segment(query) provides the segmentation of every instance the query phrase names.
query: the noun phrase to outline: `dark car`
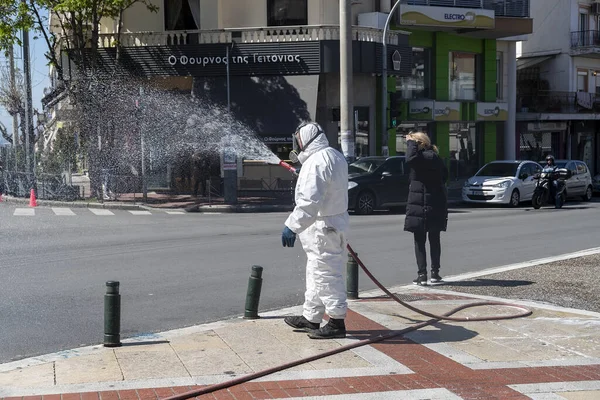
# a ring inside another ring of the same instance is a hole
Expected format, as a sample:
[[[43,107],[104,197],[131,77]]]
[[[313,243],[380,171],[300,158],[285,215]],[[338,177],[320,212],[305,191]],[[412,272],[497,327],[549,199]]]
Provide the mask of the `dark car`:
[[[349,165],[349,208],[359,214],[371,214],[374,210],[394,207],[404,205],[407,199],[409,183],[408,170],[405,165],[405,156],[393,156],[391,157],[367,157],[361,158]]]

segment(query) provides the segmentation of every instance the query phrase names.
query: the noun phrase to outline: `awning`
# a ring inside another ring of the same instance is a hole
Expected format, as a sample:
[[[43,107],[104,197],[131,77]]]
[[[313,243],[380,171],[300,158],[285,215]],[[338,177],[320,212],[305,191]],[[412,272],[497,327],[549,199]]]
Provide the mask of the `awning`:
[[[529,68],[535,66],[555,57],[555,55],[548,55],[546,56],[542,56],[522,58],[517,59],[517,70],[521,70],[527,68]]]
[[[236,120],[242,122],[259,135],[263,137],[270,137],[270,142],[275,142],[274,137],[283,137],[290,138],[301,121],[310,119],[315,121],[316,115],[319,75],[299,75],[297,76],[231,76],[230,82],[231,110]],[[226,108],[227,102],[227,82],[225,77],[194,77],[194,94],[201,100]]]

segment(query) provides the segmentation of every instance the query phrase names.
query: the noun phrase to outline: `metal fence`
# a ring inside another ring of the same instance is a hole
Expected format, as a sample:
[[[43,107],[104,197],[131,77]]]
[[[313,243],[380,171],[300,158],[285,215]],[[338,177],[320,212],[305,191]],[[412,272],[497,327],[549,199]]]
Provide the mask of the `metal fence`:
[[[581,31],[577,31],[571,32],[571,48],[585,47],[596,46],[600,46],[600,30],[583,30]]]
[[[35,189],[37,199],[67,201],[73,201],[82,198],[81,187],[72,185],[63,175],[45,174],[41,174],[35,175],[30,173],[6,171],[2,173],[2,193],[17,197],[30,197],[31,189]]]

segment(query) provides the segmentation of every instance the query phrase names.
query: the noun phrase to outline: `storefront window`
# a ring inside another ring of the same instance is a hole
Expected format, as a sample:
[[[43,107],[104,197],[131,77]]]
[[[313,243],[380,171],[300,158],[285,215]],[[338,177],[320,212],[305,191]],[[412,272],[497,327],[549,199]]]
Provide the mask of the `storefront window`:
[[[354,117],[355,133],[355,154],[356,158],[368,156],[370,155],[369,150],[369,107],[355,107]],[[332,110],[332,121],[338,122],[338,148],[341,149],[341,133],[340,112],[338,108]]]
[[[428,123],[405,123],[399,125],[396,131],[396,151],[397,155],[405,155],[406,151],[406,141],[405,136],[410,133],[419,132],[423,132],[429,135],[428,128]]]
[[[477,132],[475,123],[450,123],[449,130],[449,172],[450,178],[455,180],[467,178],[473,176],[481,166],[481,162],[477,140]]]
[[[268,26],[287,26],[308,25],[308,13],[307,0],[268,0],[267,4],[268,22]]]
[[[450,80],[449,91],[449,100],[469,100],[474,101],[477,99],[476,88],[476,54],[455,52],[450,52],[449,63],[449,76]]]
[[[195,30],[200,29],[200,0],[164,0],[165,30],[169,31],[186,30]]]
[[[535,132],[529,131],[520,135],[520,151],[519,158],[525,160],[529,160],[537,162],[543,161],[547,155],[553,155],[557,158],[561,158],[562,154],[561,149],[560,132]]]
[[[396,91],[401,94],[403,99],[408,99],[429,98],[430,94],[431,62],[430,56],[431,52],[430,49],[418,48],[413,48],[412,53],[412,75],[407,77],[402,77],[397,80]]]

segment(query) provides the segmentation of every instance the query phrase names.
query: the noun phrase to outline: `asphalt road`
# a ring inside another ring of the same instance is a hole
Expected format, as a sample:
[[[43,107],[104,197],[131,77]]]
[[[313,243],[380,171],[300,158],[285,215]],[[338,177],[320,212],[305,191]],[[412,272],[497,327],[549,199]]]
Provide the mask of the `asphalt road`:
[[[22,216],[13,204],[0,203],[0,359],[0,363],[85,345],[102,343],[103,337],[103,301],[106,280],[117,280],[121,283],[122,305],[122,337],[135,336],[243,315],[248,278],[251,265],[264,266],[260,311],[264,311],[303,303],[304,255],[299,245],[292,249],[281,248],[280,235],[287,214],[194,214],[170,215],[162,211],[152,211],[151,215],[134,215],[124,210],[115,210],[113,215],[99,216],[86,209],[72,209],[73,215],[56,215],[52,208],[37,207],[33,216]],[[521,208],[514,209],[498,208],[453,209],[450,216],[449,231],[442,236],[442,275],[451,275],[581,250],[598,246],[600,203],[597,198],[591,203],[568,203],[562,210]],[[403,214],[383,213],[371,216],[351,216],[350,243],[374,274],[388,286],[410,283],[416,274],[412,236],[403,231]],[[360,289],[365,290],[376,287],[361,274]]]

